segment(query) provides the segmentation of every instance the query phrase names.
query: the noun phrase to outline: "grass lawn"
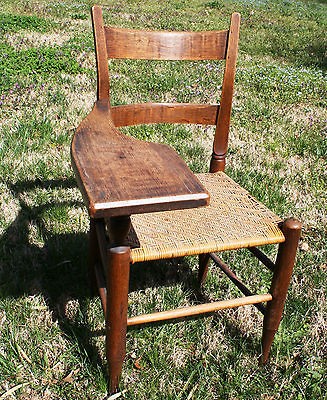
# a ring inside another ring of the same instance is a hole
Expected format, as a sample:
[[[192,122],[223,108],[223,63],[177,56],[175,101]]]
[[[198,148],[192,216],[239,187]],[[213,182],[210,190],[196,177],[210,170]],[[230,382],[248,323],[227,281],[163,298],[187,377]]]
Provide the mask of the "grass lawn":
[[[283,320],[273,345],[270,362],[265,367],[258,367],[262,320],[254,306],[220,312],[211,317],[128,330],[127,355],[123,370],[121,387],[124,399],[221,399],[225,400],[326,399],[327,322],[326,289],[327,208],[326,55],[327,8],[325,1],[257,0],[194,0],[132,1],[112,0],[103,3],[106,24],[147,29],[200,30],[225,28],[233,10],[242,14],[240,45],[227,173],[283,218],[293,215],[302,221],[304,227]],[[70,164],[70,142],[77,125],[91,109],[96,93],[95,64],[89,2],[3,0],[0,15],[0,372],[0,399],[102,399],[106,392],[106,365],[104,353],[103,318],[99,299],[90,297],[86,280],[88,219]],[[110,62],[112,102],[116,104],[138,101],[174,101],[215,102],[220,93],[221,65],[214,62],[173,62],[116,61]],[[129,305],[131,314],[191,304],[194,300],[196,258],[186,258],[169,262],[133,266]],[[213,135],[212,128],[164,125],[130,128],[125,132],[140,138],[167,143],[175,147],[194,171],[207,171]],[[224,256],[245,282],[248,278],[253,286],[266,291],[270,275],[246,252],[230,252]],[[238,295],[221,274],[212,267],[202,294],[212,300]],[[268,248],[272,257],[276,249]]]

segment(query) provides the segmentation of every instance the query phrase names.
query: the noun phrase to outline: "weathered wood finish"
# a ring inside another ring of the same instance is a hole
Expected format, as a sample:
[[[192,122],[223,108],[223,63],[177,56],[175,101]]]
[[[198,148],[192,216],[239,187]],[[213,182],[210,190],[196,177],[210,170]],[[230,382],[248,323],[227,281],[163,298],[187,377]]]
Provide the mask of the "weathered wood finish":
[[[217,60],[224,59],[226,55],[226,47],[228,32],[227,30],[219,31],[191,32],[144,31],[109,27],[105,27],[106,43],[108,58],[129,59],[166,60]]]
[[[219,111],[218,116],[212,114],[212,110],[208,108],[210,115],[208,124],[216,124],[216,130],[210,167],[210,172],[223,171],[225,167],[232,102],[238,47],[240,20],[240,14],[232,13],[230,29],[222,31],[196,32],[164,32],[142,31],[108,27],[103,27],[101,8],[95,5],[92,9],[96,48],[98,71],[98,99],[109,98],[109,83],[107,58],[153,59],[162,60],[185,60],[226,59],[226,63]],[[118,126],[132,125],[142,123],[165,122],[198,123],[206,124],[207,115],[202,118],[202,113],[205,108],[192,110],[199,116],[191,116],[191,110],[181,105],[181,116],[176,119],[172,115],[171,110],[164,105],[161,111],[159,105],[140,105],[126,106],[113,112],[113,117]]]
[[[208,204],[209,195],[197,179],[171,148],[159,144],[142,142],[122,134],[116,127],[149,123],[191,123],[216,125],[216,130],[210,167],[211,172],[221,171],[225,168],[237,53],[240,19],[239,13],[232,14],[230,30],[192,33],[186,32],[150,32],[104,27],[101,8],[95,5],[92,9],[98,79],[98,99],[92,111],[80,125],[73,139],[71,148],[72,162],[80,188],[91,217],[90,234],[90,275],[93,283],[96,279],[106,319],[106,348],[109,376],[109,394],[116,393],[125,353],[127,324],[133,325],[197,315],[253,303],[264,312],[264,307],[258,303],[268,302],[264,320],[262,344],[262,362],[266,362],[274,335],[279,325],[294,263],[301,227],[298,221],[288,220],[281,226],[286,240],[279,247],[276,266],[258,249],[249,250],[274,272],[270,294],[253,295],[228,267],[214,254],[202,254],[199,259],[199,282],[204,282],[210,257],[247,297],[135,317],[127,319],[127,303],[130,261],[130,248],[125,246],[125,238],[130,226],[130,214],[196,207]],[[108,58],[120,58],[162,60],[183,60],[226,59],[220,106],[214,105],[148,103],[110,107]],[[106,234],[104,218],[107,220],[109,241]]]
[[[92,9],[92,18],[94,38],[96,58],[97,72],[97,99],[100,100],[109,98],[109,77],[107,55],[106,44],[106,40],[103,21],[102,12],[101,8],[95,5]]]
[[[98,218],[119,216],[145,212],[169,210],[194,207],[207,205],[209,201],[209,195],[196,177],[173,149],[165,145],[140,141],[120,133],[113,123],[108,102],[104,100],[96,103],[92,111],[79,127],[73,139],[71,149],[73,166],[75,170],[78,182],[91,217]]]
[[[279,247],[270,292],[272,296],[272,300],[267,306],[263,324],[262,349],[261,363],[266,363],[268,358],[272,342],[281,320],[288,289],[295,261],[296,253],[301,233],[302,224],[297,220],[292,218],[284,221],[281,228],[285,237],[285,242],[281,243]]]
[[[171,123],[192,124],[215,125],[217,121],[219,106],[215,105],[190,104],[174,103],[144,103],[142,104],[131,104],[111,107],[111,113],[113,121],[116,127],[155,123]]]
[[[109,383],[108,388],[110,395],[117,390],[123,362],[125,357],[126,349],[127,312],[128,304],[129,273],[130,269],[130,248],[121,246],[109,249],[108,254],[107,279],[107,303],[106,326],[106,348],[109,376]]]
[[[222,92],[220,106],[216,130],[213,147],[213,152],[210,167],[210,172],[224,171],[225,167],[225,161],[228,145],[228,139],[230,124],[230,120],[235,77],[238,46],[240,23],[240,14],[236,13],[232,13],[231,22],[229,33],[228,44],[225,69],[222,88]]]
[[[127,322],[128,326],[132,326],[141,324],[150,323],[161,321],[165,321],[173,319],[195,316],[207,313],[212,313],[219,310],[234,308],[241,306],[254,304],[270,301],[272,298],[271,294],[262,294],[260,295],[255,295],[239,298],[203,304],[166,311],[149,314],[140,315],[135,317],[129,318]]]

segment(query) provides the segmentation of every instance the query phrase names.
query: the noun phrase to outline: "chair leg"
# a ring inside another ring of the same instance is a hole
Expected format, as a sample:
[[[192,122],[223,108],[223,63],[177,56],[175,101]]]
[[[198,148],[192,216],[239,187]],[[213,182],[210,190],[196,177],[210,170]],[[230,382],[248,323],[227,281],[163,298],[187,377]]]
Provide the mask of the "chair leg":
[[[125,246],[110,248],[108,254],[107,279],[107,304],[106,327],[106,353],[107,357],[109,378],[108,387],[109,394],[115,393],[118,389],[119,380],[126,351],[127,310],[128,304],[129,275],[130,267],[130,248]]]
[[[200,254],[199,257],[199,262],[198,279],[199,285],[202,286],[206,278],[208,271],[209,264],[210,260],[210,258],[209,254]]]
[[[98,291],[95,272],[95,266],[96,264],[99,260],[99,250],[96,231],[95,221],[92,217],[90,220],[89,239],[89,247],[88,270],[88,275],[90,287],[91,295],[97,295]]]
[[[264,319],[263,324],[262,349],[262,354],[260,362],[264,364],[267,362],[272,342],[281,320],[287,293],[294,265],[297,248],[301,232],[301,222],[291,218],[284,221],[281,227],[286,241],[280,244],[276,261],[275,269],[270,290],[272,297],[272,301],[268,302]]]

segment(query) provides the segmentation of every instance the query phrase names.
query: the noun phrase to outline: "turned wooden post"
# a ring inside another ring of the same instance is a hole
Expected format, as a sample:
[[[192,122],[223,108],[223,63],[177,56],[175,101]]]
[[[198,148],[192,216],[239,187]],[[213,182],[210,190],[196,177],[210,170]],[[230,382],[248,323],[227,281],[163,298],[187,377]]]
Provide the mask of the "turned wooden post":
[[[127,316],[130,261],[130,248],[124,245],[131,223],[130,216],[120,216],[118,217],[113,217],[107,220],[110,248],[107,253],[108,257],[107,275],[107,298],[106,321],[106,349],[109,379],[108,386],[109,395],[117,391],[123,363],[125,357],[126,347]]]
[[[107,280],[107,302],[106,325],[106,353],[107,357],[109,378],[108,387],[109,394],[113,394],[117,391],[123,363],[125,357],[126,349],[127,312],[128,304],[129,275],[130,267],[130,248],[126,246],[118,246],[120,247],[109,248],[108,253]]]
[[[284,221],[281,227],[281,229],[285,237],[285,242],[280,244],[276,261],[275,269],[270,290],[272,297],[272,301],[268,302],[263,324],[262,349],[262,354],[260,362],[263,364],[267,362],[272,342],[280,323],[283,311],[289,285],[293,269],[299,240],[301,232],[301,223],[297,220],[292,218]]]
[[[237,57],[240,22],[240,14],[234,12],[232,15],[229,33],[228,45],[226,57],[226,64],[222,88],[222,93],[214,141],[213,150],[210,166],[210,172],[224,171],[225,167],[225,161],[228,145],[228,139],[232,102]]]

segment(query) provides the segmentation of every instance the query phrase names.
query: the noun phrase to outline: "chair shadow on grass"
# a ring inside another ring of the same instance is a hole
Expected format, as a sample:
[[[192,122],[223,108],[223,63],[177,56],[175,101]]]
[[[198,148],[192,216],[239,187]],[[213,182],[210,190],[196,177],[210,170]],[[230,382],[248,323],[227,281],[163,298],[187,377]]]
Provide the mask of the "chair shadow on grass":
[[[9,187],[12,194],[19,203],[19,212],[15,219],[0,238],[1,267],[0,272],[0,292],[2,296],[17,298],[22,296],[37,295],[43,296],[53,320],[57,321],[66,338],[77,344],[82,353],[87,353],[92,363],[99,365],[103,364],[97,351],[91,343],[89,329],[85,329],[88,321],[75,321],[75,318],[67,318],[65,311],[68,301],[73,299],[78,301],[82,316],[86,314],[89,295],[87,276],[87,234],[83,232],[79,233],[54,233],[42,217],[44,213],[59,205],[65,209],[81,206],[81,202],[75,200],[58,202],[45,201],[41,206],[29,206],[28,199],[35,190],[48,190],[73,188],[77,186],[72,178],[43,181],[38,180],[18,182]],[[36,232],[31,233],[31,225]]]
[[[71,300],[77,300],[79,304],[81,315],[86,316],[89,305],[90,293],[88,278],[87,254],[88,246],[87,233],[53,233],[42,218],[42,214],[53,207],[59,206],[69,208],[82,206],[82,202],[75,200],[59,202],[51,202],[35,207],[27,205],[25,193],[30,193],[35,189],[43,189],[47,190],[76,188],[76,184],[74,178],[43,181],[39,180],[18,182],[10,187],[11,192],[19,202],[20,209],[16,218],[6,230],[0,238],[0,252],[2,263],[0,267],[0,292],[2,296],[17,298],[21,296],[36,295],[43,295],[53,319],[58,322],[60,328],[68,339],[77,344],[82,353],[86,352],[94,368],[101,366],[104,375],[106,375],[105,361],[92,341],[93,337],[104,333],[104,330],[100,332],[92,332],[86,317],[82,317],[82,322],[66,316],[67,303]],[[132,265],[131,269],[130,292],[151,287],[169,286],[179,283],[191,302],[208,302],[208,298],[197,286],[196,275],[185,258],[156,262],[150,262]],[[246,347],[249,352],[255,354],[257,346],[253,339],[240,332],[238,328],[227,322],[226,331],[232,336],[239,335],[244,336]],[[37,227],[37,235],[43,239],[42,244],[38,244],[31,235],[31,223]]]

